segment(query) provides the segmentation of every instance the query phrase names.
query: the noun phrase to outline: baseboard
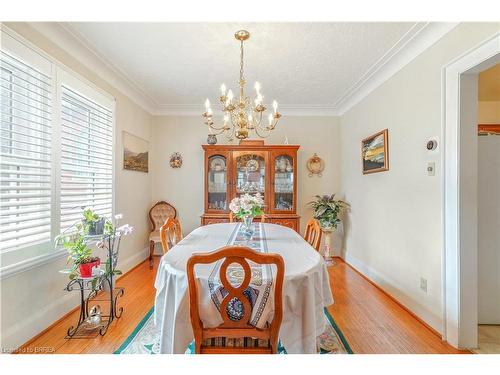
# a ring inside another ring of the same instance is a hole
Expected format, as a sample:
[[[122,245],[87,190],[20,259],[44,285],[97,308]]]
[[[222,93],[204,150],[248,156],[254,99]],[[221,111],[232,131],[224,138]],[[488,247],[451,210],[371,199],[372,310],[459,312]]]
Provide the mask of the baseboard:
[[[44,310],[40,311],[34,317],[30,317],[30,323],[22,322],[19,323],[20,327],[25,327],[28,325],[37,327],[41,324],[36,322],[42,320],[42,316],[61,316],[47,326],[46,324],[44,330],[38,330],[38,333],[27,340],[22,344],[16,346],[18,347],[14,352],[18,351],[32,342],[45,332],[57,324],[80,307],[75,304],[75,295],[72,293],[66,293],[63,297],[49,305]],[[141,264],[149,257],[149,247],[145,247],[144,249],[130,257],[123,262],[118,264],[123,273],[118,279],[124,277]],[[2,331],[2,335],[5,335],[3,339],[8,342],[11,336],[16,336],[20,332],[14,326],[11,333],[6,334]],[[60,311],[67,311],[61,315]]]
[[[347,265],[367,281],[378,289],[398,305],[432,332],[433,334],[442,339],[442,334],[425,321],[409,308],[383,288],[381,285],[391,285],[391,282],[386,277],[376,270],[357,259],[346,251],[344,254],[344,258],[341,258]]]

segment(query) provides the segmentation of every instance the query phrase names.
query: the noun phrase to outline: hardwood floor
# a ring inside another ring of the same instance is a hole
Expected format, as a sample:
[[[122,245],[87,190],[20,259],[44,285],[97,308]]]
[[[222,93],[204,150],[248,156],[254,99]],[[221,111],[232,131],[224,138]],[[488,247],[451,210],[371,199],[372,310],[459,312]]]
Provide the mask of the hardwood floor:
[[[329,270],[335,302],[329,309],[355,353],[461,353],[445,343],[430,330],[381,291],[361,276],[344,262],[337,260],[337,264]],[[120,302],[124,309],[123,316],[112,323],[106,335],[90,339],[65,339],[66,329],[78,319],[78,311],[73,312],[21,347],[19,353],[35,352],[35,348],[48,347],[47,352],[64,353],[112,353],[122,344],[153,305],[155,296],[154,281],[159,258],[155,257],[153,270],[149,270],[149,262],[145,261],[117,281],[118,286],[125,287],[125,293]]]

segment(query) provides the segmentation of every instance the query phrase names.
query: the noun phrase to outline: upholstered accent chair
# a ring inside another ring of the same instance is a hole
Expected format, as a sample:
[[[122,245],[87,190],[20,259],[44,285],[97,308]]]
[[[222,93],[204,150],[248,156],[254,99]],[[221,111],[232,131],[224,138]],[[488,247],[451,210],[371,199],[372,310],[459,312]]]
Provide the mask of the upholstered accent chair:
[[[153,266],[153,258],[154,248],[156,243],[161,243],[160,230],[161,226],[165,223],[168,218],[170,217],[175,219],[177,215],[176,209],[171,205],[164,201],[158,201],[149,211],[149,218],[151,225],[151,232],[149,237],[150,249],[150,257],[149,255],[150,267],[152,270]]]

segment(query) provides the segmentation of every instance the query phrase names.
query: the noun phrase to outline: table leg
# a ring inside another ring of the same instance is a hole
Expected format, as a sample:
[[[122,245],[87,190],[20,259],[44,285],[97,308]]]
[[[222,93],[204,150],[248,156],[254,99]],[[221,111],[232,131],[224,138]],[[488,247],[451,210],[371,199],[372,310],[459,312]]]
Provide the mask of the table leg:
[[[153,260],[154,248],[155,242],[151,240],[150,243],[150,256],[149,254],[150,269],[153,269]]]

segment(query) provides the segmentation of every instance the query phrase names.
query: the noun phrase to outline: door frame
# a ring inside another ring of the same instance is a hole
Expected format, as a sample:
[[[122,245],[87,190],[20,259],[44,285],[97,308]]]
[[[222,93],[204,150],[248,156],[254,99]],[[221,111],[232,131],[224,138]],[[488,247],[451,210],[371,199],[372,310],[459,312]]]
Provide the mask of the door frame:
[[[443,168],[442,179],[442,220],[443,238],[442,261],[442,311],[443,315],[442,338],[457,348],[472,348],[477,346],[477,215],[464,215],[473,208],[461,204],[460,199],[464,191],[477,195],[477,186],[465,186],[461,177],[460,169],[465,163],[467,157],[472,157],[477,170],[477,154],[460,146],[462,137],[466,136],[463,112],[464,101],[461,90],[463,77],[469,74],[476,75],[481,71],[496,64],[500,59],[500,32],[492,36],[443,67],[442,72],[442,139],[443,147],[441,158]],[[467,233],[459,228],[470,228],[473,234]],[[470,158],[467,163],[471,165]],[[477,106],[477,102],[471,105]]]

